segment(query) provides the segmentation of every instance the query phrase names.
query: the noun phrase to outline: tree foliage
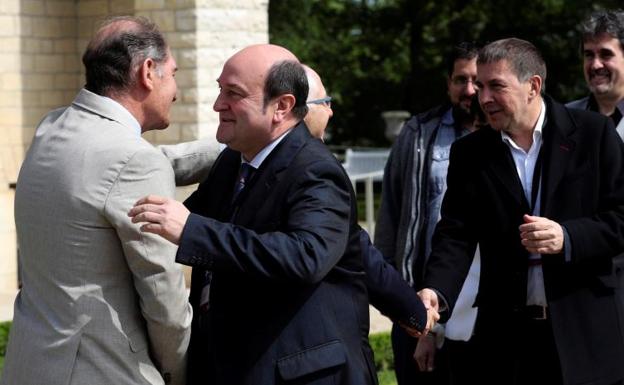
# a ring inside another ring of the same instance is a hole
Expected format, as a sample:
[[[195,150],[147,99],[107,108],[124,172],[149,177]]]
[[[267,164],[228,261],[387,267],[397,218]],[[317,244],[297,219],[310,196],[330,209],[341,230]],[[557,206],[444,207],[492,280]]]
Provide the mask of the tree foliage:
[[[592,11],[603,8],[614,9],[621,5],[616,0],[598,0],[591,2],[572,0],[476,0],[272,0],[269,4],[269,30],[271,42],[288,47],[303,61],[318,70],[333,100],[334,116],[330,122],[331,144],[387,145],[383,133],[384,124],[380,116],[382,111],[402,109],[417,113],[442,102],[446,96],[446,57],[456,42],[467,40],[483,43],[505,37],[518,37],[531,41],[541,50],[548,65],[547,91],[558,100],[567,101],[586,93],[581,68],[581,58],[579,52],[578,23]]]

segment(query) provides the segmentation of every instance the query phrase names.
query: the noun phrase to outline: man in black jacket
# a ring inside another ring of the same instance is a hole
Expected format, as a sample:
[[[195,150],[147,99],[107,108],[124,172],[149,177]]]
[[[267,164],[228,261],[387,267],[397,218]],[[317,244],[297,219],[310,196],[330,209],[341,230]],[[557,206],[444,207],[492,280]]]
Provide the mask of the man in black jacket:
[[[490,126],[457,141],[452,147],[448,178],[448,189],[442,205],[442,218],[435,231],[432,251],[421,297],[433,307],[442,304],[452,310],[477,244],[481,250],[481,277],[477,300],[479,311],[475,331],[487,367],[475,368],[483,378],[502,384],[615,384],[624,379],[624,325],[620,267],[614,264],[614,258],[624,250],[624,146],[618,137],[610,119],[595,113],[566,108],[543,94],[546,68],[540,53],[530,42],[512,38],[494,42],[481,49],[477,63],[477,81],[480,103]]]

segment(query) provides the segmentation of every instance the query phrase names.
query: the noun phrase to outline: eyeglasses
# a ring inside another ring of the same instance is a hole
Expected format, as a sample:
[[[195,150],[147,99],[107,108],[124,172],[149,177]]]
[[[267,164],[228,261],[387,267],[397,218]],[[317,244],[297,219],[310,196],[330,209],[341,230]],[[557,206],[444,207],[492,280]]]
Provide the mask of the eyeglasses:
[[[318,99],[307,101],[307,104],[322,104],[326,106],[331,108],[331,103],[332,97],[328,96],[326,96],[326,97]]]
[[[473,84],[473,87],[476,87],[476,80],[469,78],[461,76],[456,77],[451,79],[452,84],[456,86],[460,86],[464,87],[471,83]]]

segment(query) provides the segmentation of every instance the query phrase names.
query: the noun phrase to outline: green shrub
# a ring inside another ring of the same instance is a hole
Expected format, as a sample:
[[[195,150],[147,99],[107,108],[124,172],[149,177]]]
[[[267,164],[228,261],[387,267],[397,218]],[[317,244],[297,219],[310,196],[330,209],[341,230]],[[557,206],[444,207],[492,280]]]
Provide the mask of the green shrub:
[[[1,376],[2,370],[4,362],[4,357],[6,353],[6,347],[8,342],[8,338],[11,322],[10,321],[6,322],[0,322],[0,378]]]
[[[8,339],[9,332],[11,325],[11,321],[6,321],[8,322],[0,322],[0,356],[3,357],[5,356]]]
[[[394,369],[393,353],[391,343],[390,332],[383,332],[369,335],[369,341],[374,353],[375,367],[377,371],[383,371],[390,370]]]

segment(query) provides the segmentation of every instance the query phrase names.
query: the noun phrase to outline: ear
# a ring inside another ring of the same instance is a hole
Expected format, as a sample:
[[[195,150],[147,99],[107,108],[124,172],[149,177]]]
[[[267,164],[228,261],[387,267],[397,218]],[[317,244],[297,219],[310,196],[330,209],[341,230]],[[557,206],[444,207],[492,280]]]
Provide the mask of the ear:
[[[285,94],[279,96],[275,98],[273,102],[276,107],[275,111],[273,113],[273,123],[279,123],[285,120],[294,107],[296,102],[296,98],[291,94]]]
[[[153,59],[149,58],[145,60],[140,66],[138,72],[138,83],[149,90],[149,91],[153,90],[154,86],[154,80],[157,75],[156,72],[156,64]]]
[[[538,75],[533,75],[529,80],[530,88],[529,97],[532,99],[541,94],[541,91],[543,82],[542,78]]]

